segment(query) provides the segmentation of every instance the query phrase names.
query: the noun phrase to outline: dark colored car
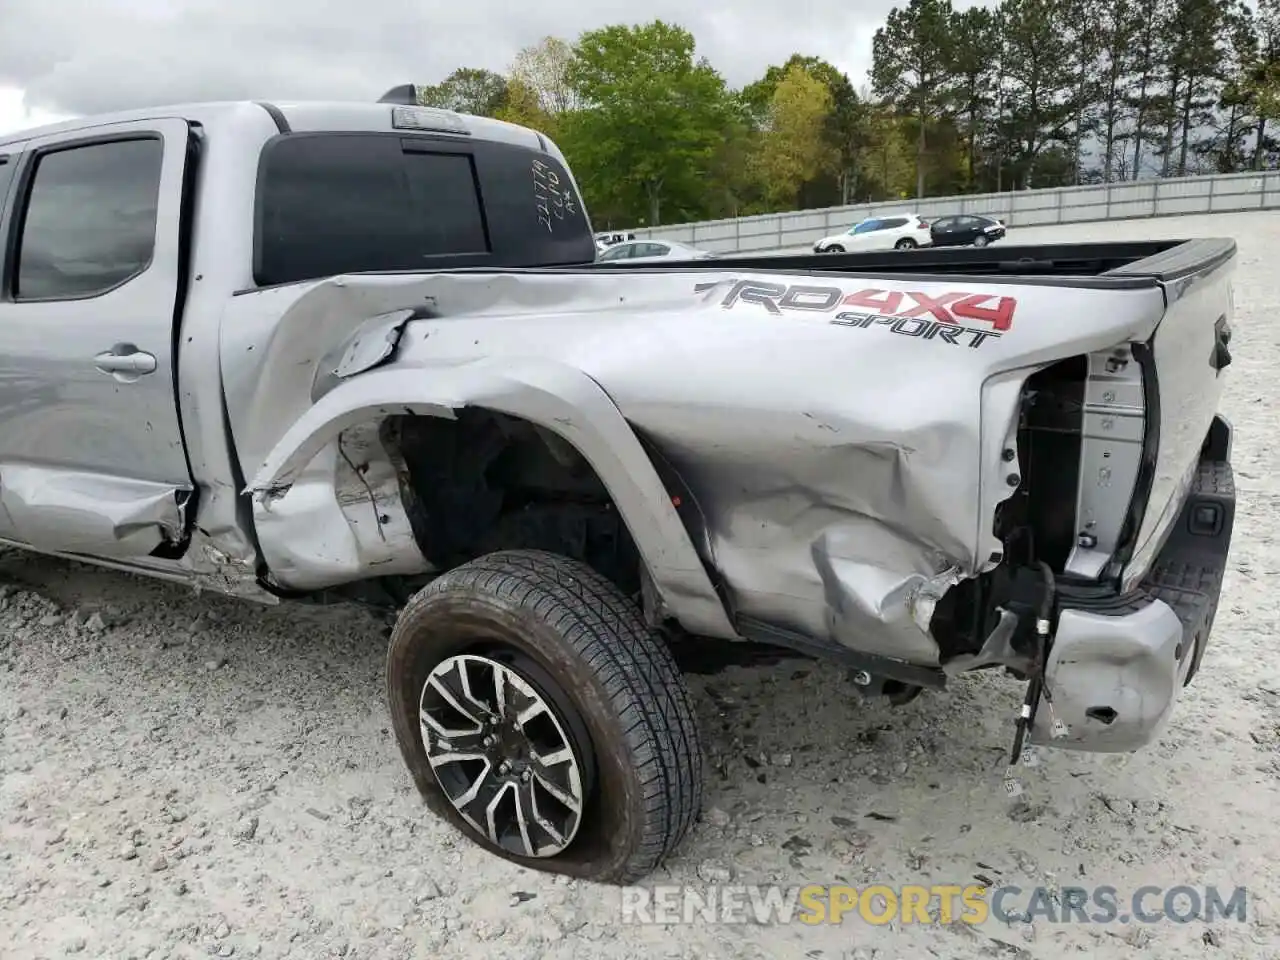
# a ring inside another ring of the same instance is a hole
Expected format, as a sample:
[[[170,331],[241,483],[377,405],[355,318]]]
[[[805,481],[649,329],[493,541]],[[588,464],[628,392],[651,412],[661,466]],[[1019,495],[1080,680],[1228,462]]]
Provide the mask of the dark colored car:
[[[987,216],[968,214],[941,217],[933,221],[930,228],[932,244],[936,247],[940,246],[973,245],[981,247],[1004,237],[1007,230],[1002,220]]]

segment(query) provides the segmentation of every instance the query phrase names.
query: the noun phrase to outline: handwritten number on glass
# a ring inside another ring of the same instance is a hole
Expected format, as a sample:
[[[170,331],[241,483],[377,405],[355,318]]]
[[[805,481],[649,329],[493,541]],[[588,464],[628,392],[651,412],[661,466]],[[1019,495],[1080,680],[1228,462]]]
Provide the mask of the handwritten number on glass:
[[[561,179],[555,170],[541,160],[535,159],[532,165],[535,204],[539,223],[547,228],[549,233],[554,233],[554,221],[566,219],[566,215],[573,216],[578,213],[571,185]]]

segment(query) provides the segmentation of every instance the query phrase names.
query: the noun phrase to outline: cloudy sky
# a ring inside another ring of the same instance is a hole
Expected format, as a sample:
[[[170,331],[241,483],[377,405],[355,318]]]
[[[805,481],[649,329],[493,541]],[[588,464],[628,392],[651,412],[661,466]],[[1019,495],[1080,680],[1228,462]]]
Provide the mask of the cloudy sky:
[[[3,0],[0,16],[0,134],[65,116],[190,100],[257,98],[375,99],[390,87],[404,82],[435,83],[459,65],[504,70],[518,49],[550,33],[570,40],[585,28],[663,18],[692,30],[700,49],[734,86],[748,82],[795,51],[824,57],[846,71],[858,88],[866,81],[872,35],[895,0],[731,0],[700,7],[685,0],[544,0],[531,4],[510,0],[472,0],[460,3],[424,0],[204,0]]]

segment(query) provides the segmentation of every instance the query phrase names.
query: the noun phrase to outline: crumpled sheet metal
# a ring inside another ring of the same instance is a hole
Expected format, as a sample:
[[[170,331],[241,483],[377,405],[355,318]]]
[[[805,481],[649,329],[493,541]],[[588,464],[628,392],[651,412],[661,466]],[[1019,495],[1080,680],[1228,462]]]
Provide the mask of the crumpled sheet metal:
[[[145,555],[165,541],[179,540],[183,531],[183,508],[178,501],[181,494],[171,486],[109,475],[65,471],[34,465],[9,463],[0,468],[0,501],[16,533],[26,542],[37,543],[44,549],[70,553],[85,552],[110,558],[134,558]]]
[[[567,440],[585,457],[608,487],[665,605],[690,629],[713,636],[733,636],[733,628],[668,496],[634,434],[599,385],[576,369],[550,361],[526,359],[486,359],[432,371],[432,377],[415,368],[388,366],[333,389],[293,426],[261,466],[246,490],[253,495],[256,515],[264,518],[272,503],[286,501],[309,466],[339,431],[398,414],[453,417],[455,410],[469,404],[523,416]],[[271,528],[287,537],[287,528],[272,520]],[[412,562],[401,552],[395,562]],[[414,546],[412,558],[422,559]]]
[[[270,399],[279,410],[308,409],[310,448],[318,449],[327,428],[314,413],[330,404],[334,425],[345,421],[339,395],[359,405],[359,381],[402,373],[442,406],[488,405],[500,393],[508,409],[611,458],[619,435],[575,414],[572,376],[541,379],[539,391],[566,390],[562,413],[553,415],[537,391],[494,389],[494,381],[458,379],[458,370],[482,366],[499,374],[540,364],[579,372],[600,386],[627,424],[658,446],[688,485],[708,526],[700,550],[729,597],[730,612],[862,650],[924,663],[936,663],[938,649],[924,627],[935,600],[951,583],[991,567],[1001,547],[992,530],[995,507],[1013,492],[1001,454],[1016,426],[1019,381],[1046,363],[1149,336],[1163,313],[1158,289],[1094,289],[969,279],[933,280],[746,274],[755,292],[744,295],[743,273],[616,272],[342,277],[305,288],[264,337],[277,364],[297,363],[293,336],[316,324],[344,337],[372,316],[430,303],[431,316],[408,321],[391,360],[334,388],[312,407],[308,393],[315,370],[291,370],[292,385],[262,382],[228,405],[248,475],[262,478],[288,459],[288,445],[306,439],[286,421],[270,429],[255,420],[254,407]],[[654,504],[624,494],[617,503],[633,532],[654,528]],[[694,596],[704,592],[683,550],[695,548],[681,528],[681,562],[667,567],[669,591],[687,576]],[[392,413],[398,398],[379,389],[379,402]]]

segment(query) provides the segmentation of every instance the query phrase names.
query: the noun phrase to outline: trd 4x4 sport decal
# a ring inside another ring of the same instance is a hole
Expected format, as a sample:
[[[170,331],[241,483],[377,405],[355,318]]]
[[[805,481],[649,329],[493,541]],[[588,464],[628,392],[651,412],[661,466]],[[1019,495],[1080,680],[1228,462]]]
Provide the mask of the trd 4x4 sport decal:
[[[1015,298],[961,291],[934,295],[913,291],[868,289],[846,294],[842,288],[807,284],[790,285],[754,280],[723,280],[695,284],[695,293],[705,293],[730,285],[719,306],[727,310],[741,303],[757,304],[776,316],[791,311],[833,314],[831,323],[857,328],[883,327],[894,334],[976,348],[991,339],[997,339],[1011,329],[1016,305]],[[984,326],[970,326],[962,321],[978,322]]]

